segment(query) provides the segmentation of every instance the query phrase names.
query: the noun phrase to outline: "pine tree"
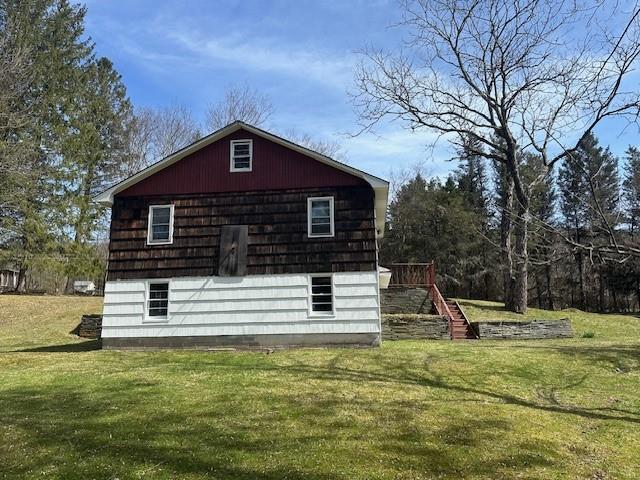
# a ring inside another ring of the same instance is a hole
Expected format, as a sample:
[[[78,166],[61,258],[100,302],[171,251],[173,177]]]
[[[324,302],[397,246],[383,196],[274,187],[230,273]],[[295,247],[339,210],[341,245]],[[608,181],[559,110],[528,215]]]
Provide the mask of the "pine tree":
[[[27,120],[16,126],[11,133],[12,141],[24,148],[22,164],[29,175],[24,175],[16,182],[10,196],[13,200],[7,209],[3,209],[0,220],[3,234],[0,240],[4,255],[20,268],[20,288],[24,288],[24,280],[27,269],[34,264],[47,265],[51,268],[64,268],[65,242],[70,234],[81,243],[90,238],[99,213],[88,199],[98,186],[115,177],[114,171],[120,140],[120,117],[129,107],[119,78],[107,60],[95,60],[93,52],[94,46],[84,35],[85,8],[62,0],[0,0],[0,38],[11,52],[29,52],[28,87],[21,94],[19,105],[28,112]],[[14,168],[11,173],[20,176],[20,170]],[[83,258],[76,252],[72,258]]]
[[[627,221],[632,239],[634,238],[640,228],[640,150],[636,147],[630,146],[625,153],[625,162],[623,186],[624,207]]]
[[[466,137],[458,153],[458,158],[461,162],[454,174],[455,181],[468,209],[474,213],[474,225],[477,230],[474,244],[469,246],[465,260],[466,266],[464,276],[467,283],[467,296],[471,297],[478,294],[485,299],[489,298],[493,289],[496,263],[490,239],[492,235],[491,226],[492,219],[490,209],[489,181],[485,165],[486,159],[477,153],[483,150],[482,144],[476,139],[472,137]]]
[[[571,159],[564,162],[559,171],[558,184],[560,192],[560,204],[565,228],[574,242],[579,245],[592,241],[597,235],[609,235],[619,220],[619,181],[617,169],[617,160],[608,150],[599,146],[597,138],[593,135],[588,135],[580,144],[578,150]],[[579,299],[577,303],[580,308],[588,308],[587,275],[588,267],[585,263],[583,248],[574,248],[574,257],[578,280],[576,285],[579,289]],[[604,308],[604,296],[605,280],[601,270],[598,295],[600,308]]]
[[[546,174],[542,160],[538,155],[526,154],[523,157],[523,176],[531,187],[531,215],[535,220],[531,223],[530,235],[530,248],[532,264],[532,272],[534,276],[538,302],[539,307],[553,310],[555,306],[552,284],[552,263],[554,259],[554,245],[555,237],[549,229],[554,226],[556,194],[554,183],[554,177],[550,174]]]

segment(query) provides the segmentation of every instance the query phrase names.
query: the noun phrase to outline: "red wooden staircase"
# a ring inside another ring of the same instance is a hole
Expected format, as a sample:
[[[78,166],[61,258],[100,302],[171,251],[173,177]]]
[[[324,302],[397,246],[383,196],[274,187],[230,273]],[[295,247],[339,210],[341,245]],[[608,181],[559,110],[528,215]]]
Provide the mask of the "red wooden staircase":
[[[474,330],[461,307],[456,301],[446,301],[449,310],[451,315],[450,327],[451,337],[453,340],[462,339],[476,339],[478,338]]]
[[[462,308],[456,301],[446,300],[442,295],[435,282],[435,262],[430,263],[392,264],[392,280],[395,280],[394,285],[399,286],[426,287],[436,313],[447,318],[449,322],[449,332],[452,340],[475,339],[479,338],[470,323]]]

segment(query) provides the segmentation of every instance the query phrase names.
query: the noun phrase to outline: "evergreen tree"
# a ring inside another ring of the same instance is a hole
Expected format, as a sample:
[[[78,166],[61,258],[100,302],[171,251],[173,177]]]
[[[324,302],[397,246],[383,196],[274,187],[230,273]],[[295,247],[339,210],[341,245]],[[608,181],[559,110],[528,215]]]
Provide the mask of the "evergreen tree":
[[[619,182],[617,168],[617,160],[608,149],[603,149],[594,135],[588,135],[580,144],[578,150],[573,157],[564,162],[559,171],[558,184],[560,191],[560,204],[565,228],[568,234],[576,244],[584,244],[591,241],[597,235],[608,235],[618,222]],[[574,284],[579,290],[579,300],[576,302],[581,309],[589,306],[588,297],[586,276],[588,270],[583,248],[574,248],[574,255],[577,280]],[[601,271],[598,296],[600,309],[604,303],[604,284],[603,271]],[[569,282],[574,276],[569,275]]]
[[[634,238],[640,228],[640,151],[637,147],[629,146],[626,152],[623,186],[624,205],[626,217],[632,239]]]
[[[73,250],[77,252],[69,258],[83,258],[77,253],[78,247],[66,250],[67,240],[81,244],[91,238],[100,213],[89,201],[91,193],[116,177],[117,160],[121,143],[121,117],[125,116],[129,108],[121,81],[108,60],[94,58],[92,42],[84,35],[85,8],[63,0],[0,0],[0,43],[16,55],[20,52],[29,52],[28,85],[20,94],[20,101],[14,103],[28,112],[27,120],[16,125],[9,138],[14,144],[21,145],[24,152],[21,161],[25,175],[16,167],[11,174],[20,178],[12,184],[8,208],[3,208],[0,220],[2,249],[5,257],[20,268],[19,288],[23,288],[26,271],[31,265],[38,264],[60,269],[68,267],[64,259]]]
[[[476,223],[477,217],[467,205],[463,194],[452,177],[448,178],[444,184],[437,179],[425,180],[421,175],[417,175],[399,189],[395,199],[390,203],[388,229],[381,247],[381,263],[437,261],[440,288],[449,295],[460,293],[468,295],[470,290],[474,291],[475,286],[468,278],[469,272],[478,272],[473,259],[476,254],[479,237],[479,229]]]
[[[523,176],[531,187],[531,215],[535,220],[531,223],[530,235],[530,248],[533,274],[537,299],[539,307],[553,310],[555,306],[552,282],[552,264],[554,260],[555,244],[555,236],[549,231],[554,225],[556,194],[553,175],[545,173],[545,169],[541,158],[537,155],[525,154],[523,158]]]
[[[477,235],[472,236],[477,240],[468,246],[467,256],[464,260],[465,264],[464,275],[467,285],[466,295],[470,297],[478,295],[487,300],[492,293],[495,277],[495,269],[496,261],[490,239],[492,235],[491,226],[492,219],[490,207],[489,181],[485,165],[486,159],[477,153],[483,150],[483,145],[474,137],[465,137],[463,143],[458,152],[458,158],[461,162],[454,174],[455,181],[468,209],[474,213],[474,225],[477,230]]]

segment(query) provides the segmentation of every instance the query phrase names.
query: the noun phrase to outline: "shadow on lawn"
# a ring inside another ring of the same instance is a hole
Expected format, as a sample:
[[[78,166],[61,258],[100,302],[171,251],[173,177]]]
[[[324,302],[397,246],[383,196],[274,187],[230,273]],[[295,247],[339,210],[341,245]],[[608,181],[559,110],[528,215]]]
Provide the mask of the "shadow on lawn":
[[[573,405],[563,405],[555,403],[549,404],[544,404],[525,399],[506,393],[495,392],[475,387],[449,384],[436,377],[428,378],[410,373],[400,379],[393,375],[378,373],[364,373],[360,371],[345,369],[326,371],[315,369],[304,369],[300,371],[306,375],[314,375],[317,379],[341,378],[345,380],[355,381],[360,380],[387,382],[449,390],[463,394],[472,394],[490,398],[508,404],[554,413],[571,414],[587,418],[599,420],[617,420],[640,424],[640,412],[622,410],[611,407],[591,408],[586,408]],[[578,385],[580,381],[573,385]]]
[[[0,451],[0,460],[6,474],[21,478],[45,472],[58,478],[128,478],[148,475],[150,479],[200,476],[209,478],[258,480],[325,480],[381,477],[394,478],[400,475],[459,479],[465,466],[471,465],[472,473],[491,477],[496,471],[528,479],[526,469],[537,466],[552,467],[557,454],[552,444],[511,441],[511,450],[477,458],[466,457],[473,450],[505,438],[512,426],[508,420],[451,418],[441,426],[426,425],[420,421],[414,405],[348,399],[339,395],[308,396],[302,401],[290,392],[276,393],[268,389],[256,392],[253,387],[238,386],[238,395],[246,395],[240,404],[206,391],[200,392],[206,397],[188,406],[166,404],[162,381],[124,380],[120,378],[86,390],[82,386],[54,384],[4,390],[0,396],[0,423],[11,431],[18,431],[21,444],[14,458],[2,458],[12,450]],[[340,413],[360,413],[359,421],[340,419]],[[322,377],[317,369],[294,369]],[[341,370],[336,375],[352,379],[352,372]],[[288,376],[292,388],[299,381]],[[269,407],[271,415],[264,415],[265,407]]]
[[[14,350],[8,353],[31,352],[47,352],[54,353],[65,352],[72,353],[96,350],[101,348],[101,340],[90,340],[76,343],[36,347]]]
[[[640,344],[628,344],[596,345],[592,346],[586,345],[538,344],[535,339],[526,344],[515,344],[511,343],[507,345],[485,344],[481,342],[474,344],[474,348],[484,348],[495,349],[506,348],[510,349],[539,350],[569,356],[575,359],[579,359],[594,364],[600,363],[608,364],[614,369],[620,372],[624,372],[640,368]]]
[[[127,374],[141,377],[128,379],[105,370],[103,378],[89,387],[85,383],[55,378],[26,387],[0,388],[0,425],[18,433],[19,448],[0,451],[0,464],[9,476],[21,478],[45,471],[58,478],[127,478],[146,475],[150,478],[201,477],[250,480],[302,479],[319,480],[412,476],[458,479],[471,474],[485,478],[535,478],[535,467],[563,469],[567,461],[558,450],[558,443],[513,435],[510,416],[476,418],[465,415],[464,402],[486,403],[489,410],[502,403],[552,413],[568,414],[594,420],[640,423],[640,413],[611,407],[593,408],[559,404],[555,396],[527,399],[493,388],[446,379],[430,368],[430,357],[421,363],[400,360],[378,352],[365,352],[359,368],[344,365],[354,360],[352,351],[338,352],[327,356],[320,364],[301,361],[281,366],[277,356],[159,354],[149,358],[149,364],[133,363]],[[364,383],[375,390],[377,382],[398,391],[410,387],[426,387],[408,396],[374,398],[358,395],[358,387]],[[615,346],[610,354],[599,351],[608,347],[566,347],[584,350],[574,354],[606,359],[622,353],[637,359],[638,353],[631,353],[626,346]],[[435,401],[451,404],[442,411],[451,415],[427,425],[424,414]],[[207,387],[211,377],[227,378],[232,386],[226,392]],[[580,385],[585,378],[577,374],[568,382],[553,391]],[[144,377],[148,364],[166,373],[161,376]],[[186,375],[194,375],[192,383],[171,384]],[[445,394],[432,396],[427,389],[442,390]],[[584,452],[574,451],[577,458]]]
[[[224,405],[213,403],[201,411],[180,413],[180,409],[155,413],[148,403],[160,402],[153,382],[122,381],[111,383],[98,391],[84,393],[77,388],[54,386],[39,388],[5,390],[0,397],[0,417],[2,424],[27,433],[22,450],[30,453],[13,459],[0,458],[5,473],[20,479],[41,471],[59,478],[71,479],[98,478],[137,478],[142,471],[150,478],[174,478],[178,475],[199,475],[216,478],[279,480],[283,478],[322,480],[331,480],[341,477],[322,473],[311,474],[293,466],[287,468],[234,465],[236,456],[242,453],[257,455],[267,463],[272,449],[277,452],[302,449],[321,439],[308,435],[295,438],[291,435],[281,438],[272,430],[256,436],[251,428],[238,419],[232,430],[223,430],[226,421],[234,416]]]

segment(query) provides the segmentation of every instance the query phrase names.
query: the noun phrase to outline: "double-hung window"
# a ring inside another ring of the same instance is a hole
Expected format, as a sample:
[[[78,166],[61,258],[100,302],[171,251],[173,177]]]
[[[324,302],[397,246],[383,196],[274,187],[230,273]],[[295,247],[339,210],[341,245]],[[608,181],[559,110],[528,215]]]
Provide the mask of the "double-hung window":
[[[158,282],[149,282],[147,294],[147,320],[152,321],[160,321],[167,320],[168,316],[168,311],[169,283],[165,281],[160,281]]]
[[[252,169],[252,140],[232,140],[230,146],[230,172],[250,172]]]
[[[171,244],[173,240],[173,221],[174,205],[153,205],[149,207],[148,232],[147,243],[151,245],[154,244]]]
[[[308,199],[308,237],[334,237],[334,201],[333,197],[316,197]]]
[[[310,315],[331,315],[334,313],[333,302],[333,298],[332,275],[312,275],[310,278]]]

